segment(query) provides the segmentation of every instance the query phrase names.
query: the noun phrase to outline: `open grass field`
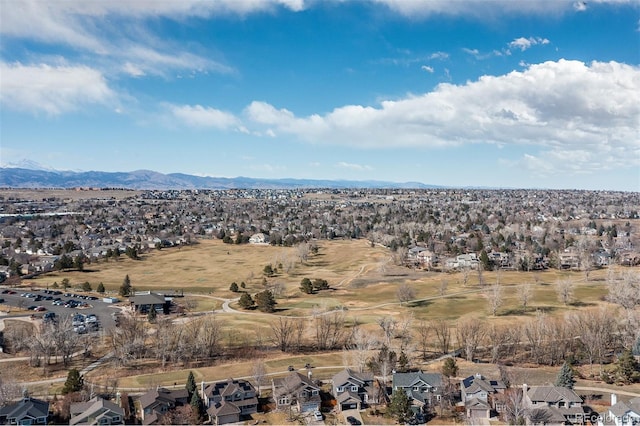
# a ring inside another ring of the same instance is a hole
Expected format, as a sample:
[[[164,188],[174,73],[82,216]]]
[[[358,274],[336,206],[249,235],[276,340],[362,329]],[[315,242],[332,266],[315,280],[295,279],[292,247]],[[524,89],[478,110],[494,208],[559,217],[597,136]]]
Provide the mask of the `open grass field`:
[[[222,309],[222,299],[232,299],[240,295],[229,290],[231,282],[244,283],[249,294],[264,290],[264,279],[268,284],[281,283],[285,289],[278,299],[276,315],[307,317],[314,312],[341,309],[351,318],[366,323],[372,323],[381,316],[410,314],[419,319],[442,318],[452,320],[469,315],[500,322],[534,315],[537,309],[559,316],[567,311],[605,304],[606,287],[604,281],[606,270],[593,271],[586,282],[583,273],[552,270],[526,273],[514,271],[484,272],[482,287],[476,273],[467,274],[466,282],[463,273],[436,273],[394,266],[391,262],[391,253],[383,247],[371,247],[367,240],[318,241],[319,252],[303,262],[297,260],[296,248],[275,247],[266,245],[229,245],[217,240],[202,240],[199,244],[181,248],[153,251],[137,261],[126,258],[87,265],[85,272],[69,271],[48,274],[26,281],[26,285],[46,287],[67,277],[75,288],[88,280],[94,288],[101,281],[110,292],[116,292],[127,274],[136,290],[181,291],[191,294],[182,301],[193,300],[191,311],[212,311]],[[239,330],[255,330],[255,324],[265,325],[264,319],[270,315],[251,310],[251,315],[225,314],[225,322],[230,326],[237,325]],[[303,277],[327,279],[332,289],[309,295],[302,293],[298,287]],[[575,283],[574,304],[565,306],[558,300],[555,283],[563,278]],[[486,292],[496,281],[501,284],[503,301],[496,318],[490,315]],[[517,293],[518,287],[526,283],[531,283],[533,296],[526,311],[521,306]],[[397,297],[397,289],[402,284],[407,284],[415,290],[415,300],[401,305]],[[278,269],[274,277],[263,277],[263,267],[269,264]],[[287,273],[278,267],[282,263],[294,264]],[[447,287],[442,296],[440,289],[444,281]],[[233,302],[232,307],[239,309]]]

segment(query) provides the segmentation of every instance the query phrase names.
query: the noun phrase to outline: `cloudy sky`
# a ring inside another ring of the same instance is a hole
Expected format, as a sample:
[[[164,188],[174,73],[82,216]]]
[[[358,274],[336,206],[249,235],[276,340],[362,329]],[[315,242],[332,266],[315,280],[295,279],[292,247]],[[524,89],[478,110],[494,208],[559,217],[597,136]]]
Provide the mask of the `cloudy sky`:
[[[94,1],[0,0],[0,162],[5,165],[26,159],[60,170],[132,171],[139,169],[226,177],[305,178],[406,181],[455,186],[640,190],[640,2],[636,0],[587,1],[543,0],[356,0],[224,0]]]

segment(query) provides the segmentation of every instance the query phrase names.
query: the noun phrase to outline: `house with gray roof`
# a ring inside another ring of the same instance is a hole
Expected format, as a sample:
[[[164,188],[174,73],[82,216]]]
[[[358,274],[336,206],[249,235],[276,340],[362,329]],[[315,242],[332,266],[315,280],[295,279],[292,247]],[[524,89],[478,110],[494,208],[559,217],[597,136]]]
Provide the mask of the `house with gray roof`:
[[[371,373],[357,372],[347,368],[334,375],[332,379],[332,391],[337,401],[339,410],[356,409],[362,409],[366,405],[370,403],[378,403],[373,374]]]
[[[157,424],[166,413],[178,406],[187,404],[189,396],[188,391],[184,389],[169,390],[165,388],[157,388],[146,393],[140,396],[139,401],[141,411],[140,416],[144,425]]]
[[[412,404],[420,407],[429,406],[440,400],[442,395],[442,374],[438,373],[424,373],[420,371],[419,372],[399,373],[393,374],[392,386],[394,391],[400,390],[404,390],[412,401]]]
[[[146,313],[153,309],[157,312],[162,313],[168,311],[168,303],[164,295],[150,292],[146,292],[142,294],[139,293],[129,298],[129,300],[132,310],[142,313]]]
[[[634,426],[640,424],[640,397],[634,398],[626,402],[622,401],[618,401],[616,394],[611,394],[611,406],[604,417],[602,415],[597,423],[601,426],[605,425],[626,426]]]
[[[295,408],[300,412],[304,412],[320,410],[321,402],[320,389],[311,379],[297,372],[292,372],[284,378],[276,378],[272,380],[272,393],[277,409],[284,409]]]
[[[564,424],[566,421],[572,424],[584,422],[585,417],[585,412],[582,406],[583,400],[573,390],[566,387],[554,386],[533,386],[529,388],[526,384],[523,384],[523,405],[531,412],[545,413],[545,423]]]
[[[44,425],[48,423],[49,409],[49,402],[29,397],[24,397],[19,401],[0,408],[0,424],[36,425]]]
[[[82,402],[71,404],[70,409],[71,417],[69,423],[71,425],[120,425],[124,424],[124,409],[116,404],[112,402],[99,397],[95,397],[86,402]]]
[[[461,380],[461,400],[465,407],[467,418],[487,418],[491,417],[491,410],[501,412],[501,405],[497,403],[493,397],[496,394],[505,392],[506,386],[502,381],[488,379],[479,374],[476,374]]]
[[[228,380],[212,383],[206,386],[203,381],[201,385],[201,392],[203,396],[203,400],[212,424],[221,424],[234,423],[240,421],[241,416],[248,416],[257,412],[258,404],[257,393],[253,385],[248,381],[241,379],[228,379]]]

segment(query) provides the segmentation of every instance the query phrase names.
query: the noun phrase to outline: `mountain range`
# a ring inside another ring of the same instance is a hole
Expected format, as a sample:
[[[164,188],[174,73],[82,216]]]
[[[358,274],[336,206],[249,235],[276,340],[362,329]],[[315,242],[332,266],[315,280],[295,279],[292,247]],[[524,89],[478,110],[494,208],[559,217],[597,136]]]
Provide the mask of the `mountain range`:
[[[80,187],[103,188],[119,188],[143,190],[194,189],[284,189],[307,188],[401,188],[410,189],[436,188],[439,186],[429,185],[418,182],[405,182],[401,183],[384,181],[368,180],[363,181],[345,180],[325,180],[285,178],[279,179],[267,179],[244,177],[227,178],[219,177],[205,177],[179,173],[165,174],[148,170],[138,170],[130,172],[72,171],[61,171],[48,168],[26,159],[17,164],[8,164],[0,168],[0,187],[9,188],[73,188]]]

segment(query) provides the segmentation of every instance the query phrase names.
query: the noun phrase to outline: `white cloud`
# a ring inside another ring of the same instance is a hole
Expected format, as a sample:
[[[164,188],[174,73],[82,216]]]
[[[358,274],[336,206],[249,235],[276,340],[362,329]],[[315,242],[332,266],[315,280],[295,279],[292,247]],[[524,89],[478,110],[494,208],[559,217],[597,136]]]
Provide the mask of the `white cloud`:
[[[640,165],[640,143],[637,128],[640,111],[640,68],[616,62],[594,62],[587,64],[577,61],[561,60],[532,65],[526,69],[499,76],[485,76],[463,85],[441,84],[432,92],[393,101],[384,101],[377,107],[354,105],[343,106],[323,115],[315,114],[300,118],[287,109],[278,109],[265,102],[254,102],[245,109],[246,117],[256,125],[273,129],[278,135],[287,134],[308,142],[372,148],[455,146],[472,143],[489,143],[501,146],[516,145],[534,147],[559,164],[574,155],[580,164],[592,161],[591,170],[612,167],[617,164]],[[587,159],[584,152],[592,154]]]
[[[171,105],[170,110],[173,116],[187,125],[195,127],[211,127],[221,129],[227,129],[239,125],[239,121],[233,114],[213,108],[197,105],[193,106],[189,105],[185,105],[179,106],[175,105]]]
[[[117,96],[109,87],[106,80],[101,72],[86,66],[77,66],[61,65],[53,66],[45,64],[31,65],[24,65],[20,63],[8,64],[0,61],[0,99],[3,105],[8,108],[33,112],[42,111],[52,115],[57,115],[62,113],[79,109],[81,105],[96,104],[110,104],[116,101]]]
[[[432,73],[434,72],[434,68],[430,66],[423,65],[422,67],[421,65],[421,69],[427,72]]]
[[[367,165],[362,165],[353,163],[343,162],[338,162],[335,166],[338,168],[340,168],[358,171],[369,171],[374,169],[371,166]]]
[[[549,40],[545,38],[537,37],[531,37],[527,38],[521,37],[514,40],[508,44],[510,48],[516,48],[524,51],[535,45],[544,45],[549,44]]]
[[[145,73],[142,69],[135,65],[129,62],[127,62],[122,68],[123,71],[133,77],[140,77],[145,75]]]
[[[448,53],[439,51],[440,52],[435,52],[429,56],[429,59],[432,59],[445,60],[449,58],[449,54]]]
[[[573,10],[583,10],[587,2],[583,2],[571,0],[494,0],[490,1],[462,0],[373,0],[373,2],[385,5],[391,10],[401,15],[414,19],[435,15],[466,16],[471,16],[483,19],[494,19],[498,16],[507,14],[518,15],[534,14],[541,15],[551,15],[569,12]],[[637,0],[591,0],[596,3],[631,3]]]
[[[577,1],[573,3],[574,10],[578,11],[579,12],[585,11],[587,9],[587,5],[586,2],[582,1]]]

